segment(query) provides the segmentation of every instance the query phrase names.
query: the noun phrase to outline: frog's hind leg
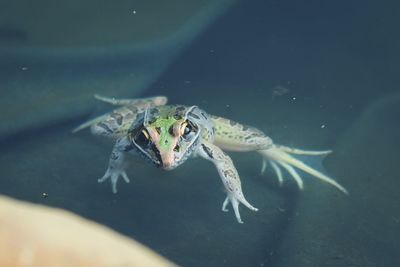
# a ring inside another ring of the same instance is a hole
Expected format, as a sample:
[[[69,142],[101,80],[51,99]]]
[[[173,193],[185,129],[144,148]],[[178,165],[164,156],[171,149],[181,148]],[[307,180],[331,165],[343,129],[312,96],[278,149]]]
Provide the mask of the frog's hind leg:
[[[95,94],[94,96],[96,99],[109,104],[119,106],[135,105],[144,106],[156,106],[165,105],[167,102],[167,97],[163,96],[159,96],[146,98],[130,99],[121,99],[111,98],[99,95],[100,94]]]
[[[115,138],[120,137],[127,131],[135,119],[138,113],[139,109],[133,106],[123,106],[116,109],[111,112],[95,118],[84,123],[73,130],[73,134],[74,133],[85,128],[90,127],[92,134]]]
[[[258,129],[240,124],[224,118],[213,116],[212,119],[214,123],[215,131],[215,138],[214,142],[216,145],[224,150],[241,152],[252,151],[256,151],[262,155],[264,160],[262,168],[262,173],[266,168],[268,161],[278,177],[280,185],[283,183],[283,177],[281,168],[285,169],[293,178],[296,182],[299,188],[303,190],[303,181],[296,169],[303,171],[321,180],[334,186],[343,192],[347,194],[347,190],[334,180],[321,172],[311,167],[295,157],[296,155],[311,156],[323,156],[332,152],[330,150],[320,151],[310,151],[287,147],[274,144],[271,139]]]
[[[290,175],[294,178],[299,188],[303,190],[303,184],[301,176],[297,172],[293,167],[301,170],[327,183],[332,185],[344,193],[348,194],[347,190],[337,182],[328,176],[317,170],[311,167],[300,160],[291,155],[323,156],[332,152],[330,150],[322,151],[309,151],[291,148],[279,145],[275,145],[269,149],[256,151],[263,156],[264,160],[268,160],[279,178],[281,184],[282,176],[280,166],[287,170]]]
[[[72,133],[75,133],[84,129],[90,127],[99,123],[105,120],[109,115],[110,114],[106,114],[101,116],[100,116],[90,120],[80,125],[72,130]]]

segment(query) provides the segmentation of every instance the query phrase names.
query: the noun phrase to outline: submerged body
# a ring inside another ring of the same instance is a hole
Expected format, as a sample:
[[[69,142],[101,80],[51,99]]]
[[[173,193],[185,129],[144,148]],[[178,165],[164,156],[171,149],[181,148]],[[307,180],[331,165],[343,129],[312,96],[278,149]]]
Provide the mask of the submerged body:
[[[236,151],[241,152],[256,151],[264,158],[262,172],[269,161],[281,184],[283,180],[281,167],[287,170],[290,175],[294,178],[299,188],[303,190],[303,183],[301,178],[294,167],[304,171],[334,186],[342,192],[347,193],[346,189],[329,177],[305,164],[290,154],[315,155],[325,155],[332,151],[304,151],[274,144],[272,140],[258,129],[245,126],[230,120],[208,114],[196,106],[167,105],[167,97],[156,97],[141,99],[117,99],[94,96],[98,99],[120,107],[109,113],[83,124],[74,130],[74,132],[90,126],[92,133],[112,138],[116,140],[106,172],[98,181],[103,182],[110,178],[113,192],[117,192],[116,185],[120,176],[128,183],[129,179],[124,169],[124,158],[127,153],[138,154],[158,167],[168,170],[172,170],[190,158],[198,156],[213,162],[217,169],[226,190],[227,196],[222,206],[222,211],[227,211],[227,204],[231,204],[238,222],[242,223],[239,211],[239,202],[251,210],[258,211],[245,198],[242,191],[240,178],[231,158],[222,151]]]

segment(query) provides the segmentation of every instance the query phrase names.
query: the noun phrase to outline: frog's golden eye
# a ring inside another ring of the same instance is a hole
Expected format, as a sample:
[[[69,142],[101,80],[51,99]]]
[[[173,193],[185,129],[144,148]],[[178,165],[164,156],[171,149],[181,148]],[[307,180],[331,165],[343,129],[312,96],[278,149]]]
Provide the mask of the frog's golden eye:
[[[181,136],[185,136],[191,133],[193,128],[191,124],[186,121],[182,123],[180,129],[180,134]]]
[[[143,128],[143,129],[136,134],[135,138],[134,138],[136,143],[143,145],[149,144],[150,142],[150,136],[146,129]]]
[[[141,133],[143,134],[146,139],[149,139],[149,135],[147,131],[148,130],[142,129]]]

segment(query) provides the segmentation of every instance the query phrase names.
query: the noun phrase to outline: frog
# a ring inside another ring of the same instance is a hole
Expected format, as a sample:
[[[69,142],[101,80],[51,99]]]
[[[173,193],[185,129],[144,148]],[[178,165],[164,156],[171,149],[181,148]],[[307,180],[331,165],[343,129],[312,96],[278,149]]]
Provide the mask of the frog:
[[[214,164],[224,187],[226,195],[222,205],[222,211],[227,212],[230,203],[238,223],[243,223],[239,209],[240,204],[253,211],[258,211],[244,196],[240,177],[236,168],[227,152],[256,152],[261,155],[262,160],[261,173],[264,173],[269,164],[282,187],[284,180],[283,169],[292,177],[300,190],[304,189],[303,180],[297,170],[302,171],[334,187],[344,194],[348,194],[347,190],[335,180],[321,171],[308,165],[298,158],[297,155],[316,156],[322,157],[332,152],[331,150],[303,150],[274,143],[272,139],[262,131],[254,127],[245,125],[230,119],[209,114],[197,106],[167,104],[168,98],[164,96],[130,99],[119,99],[96,95],[96,99],[115,106],[110,112],[85,122],[72,131],[75,133],[88,127],[94,135],[104,136],[115,141],[105,173],[97,182],[101,183],[110,180],[113,193],[117,193],[117,183],[120,178],[129,184],[130,180],[125,170],[126,166],[125,162],[127,154],[138,155],[156,167],[169,171],[174,169],[181,165],[189,159],[197,157],[207,160]]]

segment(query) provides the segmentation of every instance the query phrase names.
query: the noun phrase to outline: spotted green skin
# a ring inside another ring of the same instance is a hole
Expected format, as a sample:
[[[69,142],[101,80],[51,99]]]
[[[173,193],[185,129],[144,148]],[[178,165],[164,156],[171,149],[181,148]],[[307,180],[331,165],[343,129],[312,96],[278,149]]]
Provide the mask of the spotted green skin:
[[[109,113],[87,122],[76,128],[74,132],[90,127],[93,134],[109,137],[115,140],[115,144],[109,160],[109,165],[103,177],[97,181],[102,182],[111,179],[113,193],[117,192],[117,181],[121,176],[127,183],[130,181],[124,169],[125,165],[125,155],[130,154],[139,155],[156,166],[166,170],[172,170],[193,157],[200,157],[210,161],[214,164],[225,187],[227,195],[222,207],[222,211],[227,211],[227,204],[231,204],[238,222],[242,223],[239,211],[239,204],[242,204],[251,210],[258,211],[246,199],[243,194],[239,175],[230,157],[222,150],[239,152],[256,151],[262,155],[265,161],[269,160],[281,181],[281,175],[278,164],[285,168],[293,177],[302,190],[302,181],[300,177],[292,167],[296,167],[307,172],[320,179],[335,186],[340,190],[347,191],[330,178],[290,156],[289,154],[323,155],[331,151],[306,151],[275,145],[270,138],[261,131],[255,128],[243,125],[228,119],[208,114],[197,106],[167,105],[167,98],[161,96],[142,99],[118,99],[95,96],[100,100],[116,106],[114,110]]]

